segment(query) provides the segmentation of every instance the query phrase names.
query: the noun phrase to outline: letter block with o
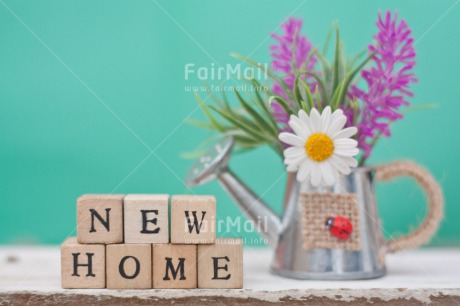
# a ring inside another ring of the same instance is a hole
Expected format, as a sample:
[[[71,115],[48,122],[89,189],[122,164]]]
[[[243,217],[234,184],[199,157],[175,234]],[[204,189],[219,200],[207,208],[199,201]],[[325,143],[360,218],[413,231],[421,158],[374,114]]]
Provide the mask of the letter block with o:
[[[215,231],[216,227],[216,201],[215,197],[211,196],[181,195],[172,196],[171,203],[171,243],[176,244],[210,244],[214,243],[216,235]]]
[[[125,243],[169,243],[169,224],[168,207],[169,195],[163,194],[133,194],[131,195],[127,195],[124,199],[124,239]]]
[[[106,262],[105,245],[91,244],[79,244],[74,236],[67,239],[61,246],[61,278],[62,288],[96,288],[105,288],[106,276]]]
[[[106,246],[107,260],[107,289],[147,289],[152,288],[152,248],[150,244],[115,244]]]
[[[123,195],[105,195],[89,194],[78,197],[77,204],[77,238],[79,243],[99,243],[104,244],[123,243]]]

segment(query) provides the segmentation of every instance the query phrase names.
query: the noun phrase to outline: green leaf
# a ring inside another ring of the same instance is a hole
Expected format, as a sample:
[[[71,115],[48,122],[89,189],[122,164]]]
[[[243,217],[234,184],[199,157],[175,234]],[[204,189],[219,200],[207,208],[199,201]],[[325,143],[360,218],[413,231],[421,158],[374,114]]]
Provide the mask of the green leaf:
[[[337,24],[336,29],[336,34],[335,49],[335,53],[333,65],[333,74],[334,72],[333,79],[333,84],[332,89],[335,90],[339,84],[341,59],[341,54],[340,39],[339,28]]]
[[[307,97],[307,102],[309,103],[310,109],[314,108],[315,106],[313,97],[311,92],[307,84],[302,80],[300,80],[300,82],[302,85],[306,93]],[[322,108],[320,104],[318,104],[318,107]]]
[[[428,104],[417,105],[406,107],[404,108],[404,112],[402,113],[406,114],[410,113],[414,111],[423,110],[429,110],[439,108],[439,105],[435,103],[426,103]]]
[[[294,86],[294,91],[295,101],[297,104],[299,110],[302,107],[301,104],[302,101],[306,101],[307,100],[305,96],[304,98],[304,93],[300,90],[299,81],[300,75],[302,74],[298,74],[295,79]]]
[[[294,99],[292,92],[289,87],[284,81],[271,71],[260,65],[254,61],[243,56],[235,53],[230,53],[230,57],[231,56],[247,63],[263,71],[264,72],[277,83],[281,86],[284,92],[285,92],[289,99]]]
[[[188,121],[187,119],[187,124],[189,124],[197,127],[211,130],[215,130],[215,126],[206,122],[199,121],[197,120],[189,119]]]
[[[256,101],[259,105],[261,109],[265,114],[267,119],[272,127],[276,132],[277,135],[279,132],[277,124],[273,117],[273,114],[272,114],[270,109],[266,103],[264,101],[261,96],[259,92],[259,90],[255,90],[255,93]],[[255,88],[262,88],[262,86],[256,79],[252,79],[251,82]]]
[[[362,61],[360,65],[347,75],[343,81],[343,87],[337,101],[336,102],[336,107],[335,109],[340,105],[344,104],[345,100],[346,94],[351,83],[358,72],[362,70],[362,69],[374,55],[376,53],[373,53],[367,57],[364,61]]]
[[[334,23],[331,23],[328,33],[326,37],[322,52],[323,54],[327,54],[328,49],[330,40],[332,36],[332,33],[335,27],[337,22],[332,22]]]
[[[268,132],[271,130],[275,135],[277,131],[277,130],[272,128],[259,113],[252,108],[243,98],[239,93],[238,91],[234,91],[240,103],[245,110],[260,126],[260,130]]]
[[[294,110],[291,107],[282,97],[276,96],[271,96],[269,99],[269,104],[272,105],[270,104],[274,101],[273,100],[277,102],[285,111],[288,115],[290,115],[295,114]]]
[[[325,82],[327,83],[331,82],[332,73],[331,70],[330,66],[327,60],[320,52],[316,52],[316,57],[319,61],[322,68],[322,70]],[[324,87],[325,93],[327,89],[325,85]]]
[[[200,107],[204,113],[206,117],[210,120],[211,124],[218,130],[222,132],[226,130],[225,127],[220,124],[209,111],[207,108],[207,107],[203,102],[201,98],[197,92],[195,92],[195,98],[196,98],[198,102]]]
[[[257,139],[264,139],[268,141],[271,139],[267,139],[265,134],[264,134],[249,126],[237,118],[233,117],[232,115],[222,111],[215,107],[210,105],[208,105],[209,108],[216,112],[225,119],[231,123],[231,124],[240,129],[249,135]]]

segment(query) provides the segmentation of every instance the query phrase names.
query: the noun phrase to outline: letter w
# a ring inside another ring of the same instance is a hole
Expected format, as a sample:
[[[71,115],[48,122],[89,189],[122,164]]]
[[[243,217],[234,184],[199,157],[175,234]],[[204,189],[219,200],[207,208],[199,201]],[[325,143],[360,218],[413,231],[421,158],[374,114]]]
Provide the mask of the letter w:
[[[192,211],[193,219],[193,225],[191,222],[190,218],[189,211],[185,211],[185,215],[187,220],[188,225],[189,233],[192,233],[194,226],[196,229],[196,233],[199,235],[202,224],[204,218],[206,213],[205,211],[202,211],[202,216],[201,220],[198,225],[197,215],[196,217],[196,215],[197,211]]]

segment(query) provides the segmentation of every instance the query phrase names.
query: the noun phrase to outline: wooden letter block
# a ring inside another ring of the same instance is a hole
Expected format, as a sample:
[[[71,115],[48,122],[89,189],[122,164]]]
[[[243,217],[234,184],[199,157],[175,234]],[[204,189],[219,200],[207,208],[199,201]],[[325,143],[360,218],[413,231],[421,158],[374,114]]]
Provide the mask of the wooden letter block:
[[[145,289],[152,288],[152,249],[150,244],[114,244],[112,245],[107,245],[106,250],[107,254],[106,258],[107,264],[107,289]]]
[[[161,244],[153,245],[153,288],[175,288],[188,289],[197,287],[197,245],[183,245]]]
[[[215,197],[210,196],[177,195],[172,197],[171,204],[171,243],[180,244],[209,244],[214,243],[215,239],[216,217],[216,202]]]
[[[77,199],[77,238],[79,243],[101,243],[106,244],[123,242],[123,195],[83,195]]]
[[[62,288],[105,288],[106,275],[105,274],[106,269],[105,260],[105,245],[90,244],[92,245],[77,244],[77,238],[73,237],[67,239],[61,246],[61,280]]]
[[[243,288],[243,256],[242,239],[217,239],[215,245],[198,245],[198,288]]]
[[[129,195],[124,198],[124,239],[125,243],[169,243],[169,228],[168,205],[169,195],[153,195]]]

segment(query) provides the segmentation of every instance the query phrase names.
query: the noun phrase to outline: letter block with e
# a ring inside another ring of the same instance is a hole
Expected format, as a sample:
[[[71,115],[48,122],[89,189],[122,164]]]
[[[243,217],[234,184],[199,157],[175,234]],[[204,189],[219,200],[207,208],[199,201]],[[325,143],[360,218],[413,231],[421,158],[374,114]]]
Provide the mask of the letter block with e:
[[[111,245],[107,245],[106,251],[107,253],[107,289],[147,289],[152,288],[152,248],[150,244],[115,244]]]
[[[77,238],[79,243],[99,243],[106,244],[123,242],[123,195],[95,195],[89,194],[78,197],[77,204]]]
[[[169,243],[169,224],[168,207],[169,195],[153,194],[137,195],[134,194],[128,195],[124,198],[124,239],[125,243]]]
[[[62,288],[72,288],[76,289],[83,288],[106,288],[106,282],[105,245],[89,244],[79,244],[74,236],[67,239],[61,246],[61,280]]]
[[[231,288],[235,289],[239,288],[243,288],[243,255],[242,240],[240,239],[226,238],[221,238],[216,240],[215,244],[211,245],[198,245],[198,288]]]
[[[176,244],[210,244],[214,243],[216,235],[216,198],[212,196],[178,195],[176,196],[172,196],[171,205],[171,243]]]
[[[183,245],[161,244],[153,245],[153,288],[169,288],[186,289],[197,288],[197,245]]]

